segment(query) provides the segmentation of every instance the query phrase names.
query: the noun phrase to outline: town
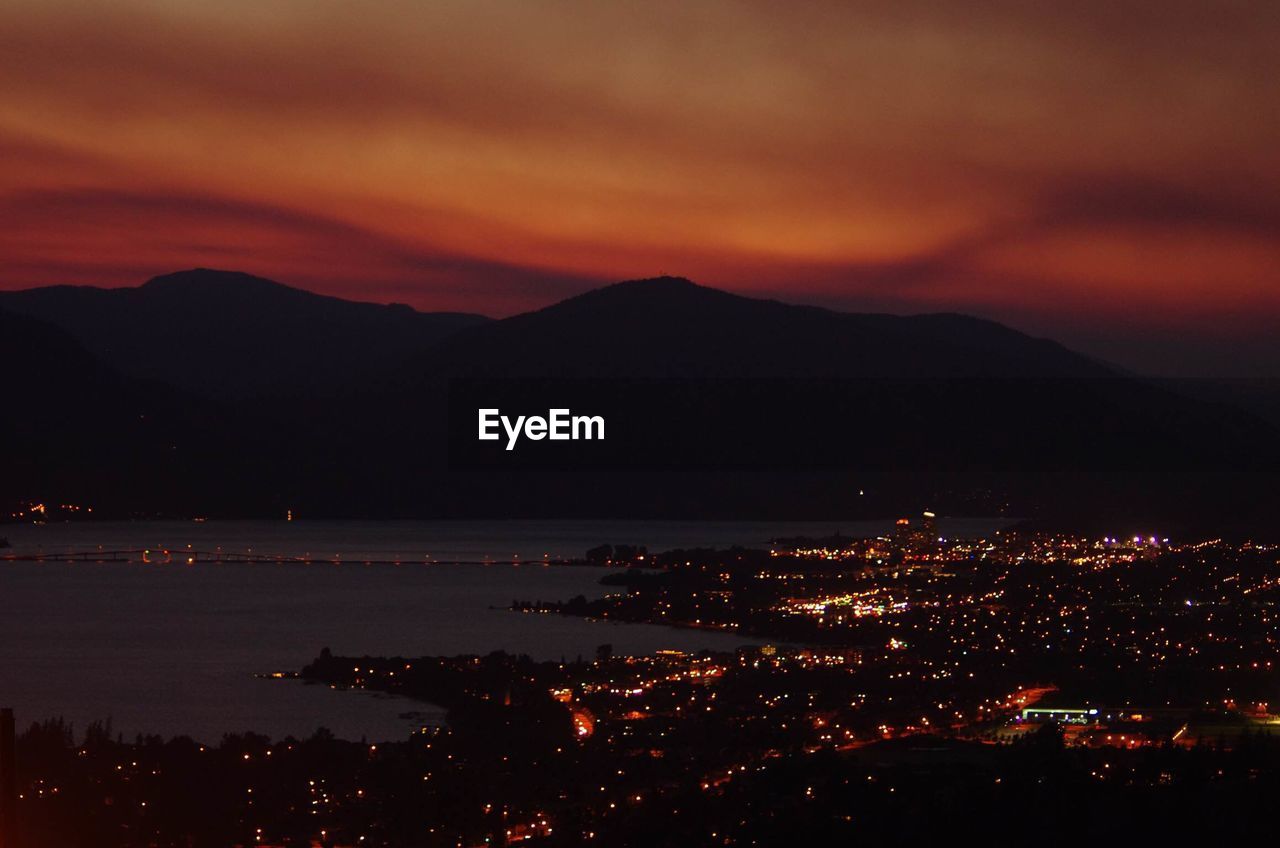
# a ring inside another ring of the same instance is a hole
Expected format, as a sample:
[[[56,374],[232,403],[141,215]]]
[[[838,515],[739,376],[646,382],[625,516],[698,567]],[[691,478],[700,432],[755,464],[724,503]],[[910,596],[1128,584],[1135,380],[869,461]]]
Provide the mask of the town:
[[[618,655],[605,643],[591,656],[541,662],[513,653],[449,657],[343,657],[326,650],[292,675],[317,685],[390,693],[445,708],[444,724],[424,724],[404,742],[374,744],[340,741],[323,732],[305,740],[234,736],[208,748],[187,740],[123,739],[96,725],[81,739],[59,721],[39,723],[19,735],[17,818],[26,844],[273,845],[283,846],[754,845],[861,838],[903,843],[943,835],[959,821],[978,816],[994,838],[1025,843],[1034,823],[1053,815],[1063,838],[1190,834],[1212,822],[1217,834],[1258,835],[1263,824],[1246,813],[1280,788],[1280,734],[1276,601],[1280,586],[1280,546],[1221,540],[1178,541],[1154,534],[1091,538],[1013,527],[983,538],[945,539],[927,512],[876,538],[777,539],[769,549],[649,551],[635,545],[608,545],[589,552],[611,590],[599,599],[513,600],[511,615],[565,615],[740,633],[745,645],[734,652]]]

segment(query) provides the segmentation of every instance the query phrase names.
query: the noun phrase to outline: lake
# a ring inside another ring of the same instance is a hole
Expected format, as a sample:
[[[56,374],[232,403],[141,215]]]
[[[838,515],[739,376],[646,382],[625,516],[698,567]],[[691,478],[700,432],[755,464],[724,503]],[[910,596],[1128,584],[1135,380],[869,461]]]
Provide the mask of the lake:
[[[322,725],[343,738],[379,741],[403,738],[422,721],[401,716],[432,709],[413,701],[255,677],[258,673],[298,670],[324,647],[346,655],[447,655],[505,650],[548,660],[591,655],[599,644],[611,643],[617,653],[648,653],[662,648],[731,650],[752,640],[731,634],[508,612],[512,599],[566,599],[577,594],[600,596],[602,569],[577,566],[511,565],[511,559],[570,558],[600,543],[646,544],[653,550],[692,546],[764,545],[774,535],[880,532],[886,523],[620,522],[114,522],[7,526],[0,530],[20,553],[148,548],[340,558],[343,564],[176,564],[21,562],[0,563],[0,706],[13,706],[21,724],[61,715],[81,729],[90,721],[109,718],[120,732],[192,736],[202,742],[217,742],[224,733],[250,730],[274,737],[308,735]],[[984,532],[989,522],[940,524],[949,533]],[[493,560],[489,565],[422,564],[426,560]],[[362,565],[365,560],[404,560],[404,565]]]

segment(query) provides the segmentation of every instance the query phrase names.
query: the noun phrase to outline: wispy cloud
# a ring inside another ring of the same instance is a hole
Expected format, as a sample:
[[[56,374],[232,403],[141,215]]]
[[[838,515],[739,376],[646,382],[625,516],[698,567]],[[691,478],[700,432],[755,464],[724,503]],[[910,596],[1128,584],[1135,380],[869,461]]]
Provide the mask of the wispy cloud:
[[[506,313],[545,303],[598,281],[668,272],[747,292],[781,292],[791,299],[1036,316],[1100,306],[1191,316],[1236,314],[1247,302],[1275,304],[1280,121],[1275,44],[1280,38],[1280,6],[1255,2],[1048,2],[913,0],[781,4],[752,0],[623,4],[481,0],[156,3],[149,0],[9,0],[0,10],[0,212],[10,232],[0,235],[0,286],[30,285],[60,279],[128,284],[139,274],[216,258],[340,294]]]

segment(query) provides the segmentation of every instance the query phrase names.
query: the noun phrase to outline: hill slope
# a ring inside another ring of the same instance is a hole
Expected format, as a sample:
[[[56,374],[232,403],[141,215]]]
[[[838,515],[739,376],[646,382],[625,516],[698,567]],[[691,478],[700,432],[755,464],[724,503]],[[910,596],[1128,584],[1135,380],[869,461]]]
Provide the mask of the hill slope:
[[[137,288],[111,289],[63,286],[0,293],[0,308],[42,319],[65,330],[91,352],[122,373],[137,378],[158,380],[211,397],[242,399],[278,391],[299,392],[383,367],[432,345],[459,330],[486,322],[482,316],[453,313],[421,313],[402,305],[385,306],[326,297],[239,272],[197,269],[158,277]]]
[[[671,278],[620,284],[498,322],[461,316],[431,345],[420,330],[432,316],[321,298],[248,276],[203,272],[166,277],[132,290],[55,289],[1,296],[67,316],[134,375],[125,374],[51,324],[0,310],[0,353],[10,370],[0,463],[22,494],[91,495],[121,511],[250,516],[282,515],[286,507],[308,516],[495,517],[820,517],[883,514],[903,505],[1030,514],[1039,503],[1054,511],[1200,515],[1211,522],[1239,510],[1266,517],[1277,488],[1230,477],[1178,486],[1151,471],[1233,472],[1280,468],[1277,429],[1228,405],[1194,400],[995,323],[955,315],[897,316],[848,314],[740,297]],[[594,443],[532,442],[511,453],[476,440],[476,408],[482,405],[531,414],[557,405],[607,417],[608,439]],[[245,415],[234,401],[208,401],[136,374],[219,391],[228,399],[278,389]],[[375,356],[354,346],[392,325]],[[1093,477],[1041,476],[1045,472],[1105,472]],[[1129,474],[1122,495],[1114,474]]]
[[[150,385],[124,377],[92,355],[65,331],[37,319],[0,310],[0,360],[3,364],[5,414],[0,417],[0,509],[20,499],[55,500],[130,510],[140,505],[165,503],[176,506],[175,493],[188,488],[189,475],[208,465],[192,462],[200,451],[224,452],[192,422],[203,419],[212,425],[207,409],[165,386]]]
[[[492,323],[452,338],[431,358],[458,374],[654,377],[846,378],[1023,377],[1093,378],[1111,375],[1113,371],[1054,342],[1031,337],[994,322],[953,314],[906,316],[846,313],[737,296],[674,277],[616,283],[545,308]]]
[[[367,465],[389,464],[388,451],[404,457],[408,468],[430,467],[443,461],[439,444],[448,441],[448,460],[455,468],[780,470],[975,471],[986,472],[1208,470],[1280,467],[1276,427],[1229,405],[1192,399],[994,322],[957,315],[902,316],[845,313],[741,297],[670,277],[612,285],[545,308],[458,333],[370,390],[363,407],[396,409],[395,417],[361,417],[334,441],[376,446]],[[518,452],[476,441],[475,410],[481,406],[544,415],[550,405],[606,416],[610,433],[604,444],[528,443]],[[452,403],[448,422],[440,410]]]

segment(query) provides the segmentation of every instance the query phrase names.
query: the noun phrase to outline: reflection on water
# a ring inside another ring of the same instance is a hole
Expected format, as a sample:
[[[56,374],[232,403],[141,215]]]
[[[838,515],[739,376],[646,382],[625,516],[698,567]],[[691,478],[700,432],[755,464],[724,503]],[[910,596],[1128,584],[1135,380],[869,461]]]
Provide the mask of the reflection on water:
[[[546,659],[590,655],[598,644],[613,643],[617,652],[647,653],[661,648],[730,650],[747,641],[735,635],[507,612],[512,599],[566,599],[576,594],[599,596],[601,571],[587,567],[488,565],[168,565],[0,562],[0,705],[15,706],[22,722],[59,715],[82,727],[90,720],[110,718],[119,731],[191,735],[202,741],[216,741],[223,733],[250,730],[274,736],[305,735],[324,725],[343,738],[401,739],[412,724],[400,715],[424,709],[419,703],[253,677],[255,673],[298,669],[326,646],[341,655],[405,655],[482,653],[500,649]],[[856,526],[726,523],[480,522],[207,522],[99,523],[6,527],[15,551],[184,547],[297,555],[320,550],[351,560],[427,553],[438,559],[572,557],[601,542],[647,543],[653,550],[693,545],[763,544],[770,536],[857,530]]]

